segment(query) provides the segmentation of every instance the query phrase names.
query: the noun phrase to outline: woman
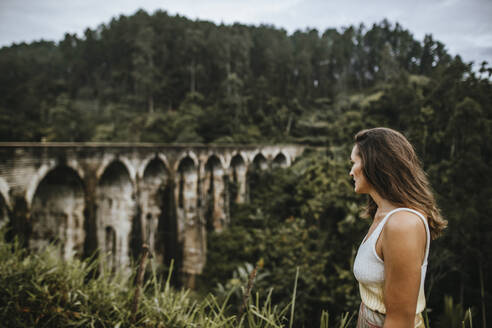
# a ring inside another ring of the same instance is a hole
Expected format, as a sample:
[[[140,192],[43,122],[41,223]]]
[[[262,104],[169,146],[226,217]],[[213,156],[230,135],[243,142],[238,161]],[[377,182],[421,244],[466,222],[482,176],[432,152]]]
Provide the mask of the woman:
[[[369,194],[365,215],[373,220],[368,232],[360,246],[354,264],[354,274],[359,283],[362,302],[359,312],[358,328],[371,328],[382,327],[389,328],[424,327],[422,312],[425,307],[424,285],[430,240],[436,238],[445,227],[447,223],[441,216],[425,174],[412,146],[401,133],[387,128],[375,128],[361,131],[355,135],[355,143],[351,155],[352,168],[350,174],[355,184],[355,193]]]

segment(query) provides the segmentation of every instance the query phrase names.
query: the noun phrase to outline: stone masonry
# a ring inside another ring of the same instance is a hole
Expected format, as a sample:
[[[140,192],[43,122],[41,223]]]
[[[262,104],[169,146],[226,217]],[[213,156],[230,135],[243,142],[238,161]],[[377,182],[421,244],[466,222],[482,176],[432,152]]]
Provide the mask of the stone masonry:
[[[247,201],[249,191],[247,177],[250,170],[289,166],[304,148],[296,145],[211,145],[189,144],[184,145],[156,144],[90,143],[0,143],[0,227],[8,225],[18,234],[24,237],[27,246],[32,249],[40,249],[51,243],[58,243],[61,247],[62,257],[87,256],[98,250],[103,254],[106,263],[111,269],[128,266],[132,257],[138,255],[141,245],[146,242],[155,257],[164,264],[172,259],[176,260],[187,285],[193,287],[195,275],[202,273],[206,257],[206,231],[220,231],[227,227],[229,220],[229,200],[240,203]],[[234,195],[229,192],[229,183],[236,185]]]

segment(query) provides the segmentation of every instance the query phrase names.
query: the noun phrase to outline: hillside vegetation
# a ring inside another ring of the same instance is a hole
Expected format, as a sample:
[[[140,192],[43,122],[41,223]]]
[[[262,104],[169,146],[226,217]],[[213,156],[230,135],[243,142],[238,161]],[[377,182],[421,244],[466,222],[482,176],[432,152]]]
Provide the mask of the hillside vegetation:
[[[220,235],[211,233],[208,238],[208,261],[198,293],[214,292],[216,299],[230,295],[228,302],[235,309],[243,294],[236,287],[245,285],[249,273],[256,267],[258,274],[253,289],[278,306],[274,312],[291,304],[294,281],[298,282],[293,324],[297,327],[313,327],[323,323],[327,311],[334,317],[346,312],[355,313],[359,301],[356,283],[351,272],[353,254],[368,224],[358,218],[363,200],[353,194],[348,175],[353,135],[362,128],[385,126],[401,130],[415,146],[437,195],[438,203],[450,225],[442,237],[432,243],[426,289],[431,327],[461,327],[464,316],[472,317],[476,327],[492,323],[492,261],[492,145],[492,69],[482,62],[475,71],[472,65],[448,54],[445,46],[430,35],[419,41],[400,25],[384,21],[369,27],[361,26],[321,31],[307,29],[290,34],[272,26],[221,25],[169,15],[161,10],[149,15],[141,10],[131,16],[120,16],[94,30],[87,29],[83,37],[68,34],[58,43],[40,41],[0,48],[0,141],[105,141],[237,143],[296,143],[326,147],[308,152],[291,167],[262,173],[253,178],[251,203],[231,206],[231,227]],[[200,315],[228,321],[232,311],[222,317],[217,314],[221,306],[192,302],[188,295],[173,291],[169,299],[190,304],[190,313],[203,306],[208,309]],[[120,320],[127,315],[119,312],[128,296],[122,296],[111,311]],[[149,297],[149,317],[157,310]],[[73,296],[77,289],[70,284],[66,292]],[[30,269],[19,275],[30,278]],[[16,307],[17,314],[24,313],[23,307]],[[6,286],[6,276],[2,274],[0,280]],[[43,304],[34,293],[33,301]]]
[[[292,326],[295,303],[290,303],[284,309],[272,304],[270,296],[264,298],[248,299],[248,306],[241,311],[232,307],[227,298],[221,301],[211,294],[202,299],[198,299],[188,291],[183,290],[177,291],[170,287],[170,276],[165,280],[157,276],[155,263],[151,262],[146,283],[142,286],[143,292],[135,303],[136,288],[134,282],[136,271],[120,270],[113,272],[98,271],[99,259],[80,261],[75,259],[64,261],[57,255],[59,251],[52,246],[37,254],[29,254],[16,242],[12,244],[5,243],[2,238],[0,242],[0,320],[4,327],[162,327],[188,328],[192,327],[225,328],[256,327],[273,328],[282,327],[288,324]],[[350,320],[346,314],[339,318],[338,323],[339,328],[346,327]],[[320,319],[322,327],[329,327],[329,316],[325,311]],[[134,312],[134,303],[139,305]],[[292,289],[295,296],[295,284]]]

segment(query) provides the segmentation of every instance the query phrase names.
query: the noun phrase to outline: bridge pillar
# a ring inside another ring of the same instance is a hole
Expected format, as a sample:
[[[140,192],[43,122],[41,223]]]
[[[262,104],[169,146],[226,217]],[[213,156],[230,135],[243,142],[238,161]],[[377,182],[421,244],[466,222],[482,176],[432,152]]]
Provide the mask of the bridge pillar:
[[[97,189],[97,232],[98,246],[107,257],[108,267],[112,268],[125,267],[129,267],[131,249],[130,244],[132,240],[132,233],[136,232],[134,228],[135,224],[134,220],[137,220],[136,214],[135,191],[134,185],[126,168],[121,161],[115,161],[106,168],[99,182]]]
[[[3,196],[1,194],[0,196],[0,228],[1,228],[7,225],[9,221],[9,210],[7,206],[6,202]]]
[[[84,256],[91,256],[98,250],[97,231],[97,220],[96,216],[97,208],[96,202],[97,182],[96,170],[87,170],[84,180],[86,190],[85,195],[85,215],[84,227],[86,234],[86,238],[84,244]]]
[[[244,203],[247,199],[247,170],[245,165],[236,168],[236,183],[237,181],[238,189],[237,196],[235,200],[238,203]]]
[[[206,260],[204,247],[205,241],[205,230],[200,217],[200,209],[198,205],[199,189],[198,191],[199,175],[199,168],[192,159],[188,157],[181,161],[178,169],[176,182],[178,195],[177,211],[179,224],[182,228],[183,252],[183,261],[182,268],[185,278],[185,285],[190,288],[194,288],[195,276],[202,272]]]
[[[25,246],[29,246],[30,223],[30,211],[26,200],[23,193],[18,193],[14,191],[11,196],[12,206],[12,210],[10,214],[10,223],[9,223],[12,228],[12,234],[19,236],[22,244]],[[13,237],[10,233],[7,237]]]
[[[226,192],[227,194],[226,181],[227,177],[220,161],[217,157],[213,156],[207,162],[205,167],[203,189],[205,203],[203,207],[205,211],[206,222],[208,231],[215,231],[219,232],[223,230],[227,222]]]
[[[160,159],[156,158],[149,162],[141,178],[138,183],[139,188],[139,204],[141,211],[140,220],[142,228],[142,239],[161,262],[163,262],[165,248],[162,244],[163,242],[161,234],[167,231],[161,231],[165,224],[161,222],[161,230],[159,226],[160,221],[169,219],[166,214],[170,212],[165,207],[170,205],[165,203],[167,189],[169,181],[169,173],[163,162]]]
[[[249,180],[251,173],[268,167],[268,161],[274,157],[272,167],[287,167],[303,150],[303,146],[213,145],[185,145],[86,143],[0,143],[0,167],[0,226],[5,224],[6,219],[15,232],[23,237],[27,247],[32,230],[41,235],[60,239],[67,244],[66,254],[71,253],[72,247],[78,253],[82,247],[84,255],[91,256],[96,250],[109,255],[109,260],[115,268],[128,266],[131,255],[136,255],[142,241],[148,241],[158,260],[169,264],[173,258],[180,272],[174,276],[185,277],[188,287],[193,287],[195,276],[202,272],[206,259],[206,227],[207,207],[210,214],[211,230],[219,231],[225,228],[229,220],[229,199],[238,203],[247,202],[252,185]],[[47,191],[47,195],[36,194],[45,176],[61,166],[68,167],[82,180],[83,194],[67,180],[54,182],[40,189]],[[65,228],[52,223],[70,221],[77,225]],[[49,236],[43,224],[46,220],[51,223]],[[63,210],[61,204],[70,199],[74,201]],[[76,197],[65,197],[67,187]],[[30,240],[33,245],[43,238],[39,236]],[[44,201],[55,211],[44,209]],[[208,167],[203,164],[215,157]],[[78,217],[75,221],[68,219],[70,215]],[[83,234],[80,226],[83,215]],[[33,218],[33,204],[37,216]],[[233,191],[231,185],[237,185]]]
[[[237,154],[231,159],[230,170],[231,180],[235,185],[237,189],[235,190],[235,194],[230,196],[233,196],[236,203],[244,203],[247,198],[247,167],[245,162],[241,155]]]
[[[32,229],[30,236],[29,246],[33,249],[44,249],[48,244],[53,242],[60,245],[61,256],[66,259],[70,259],[76,254],[82,257],[86,231],[84,228],[84,209],[85,205],[84,188],[82,181],[75,171],[66,166],[60,165],[48,172],[43,178],[37,187],[32,200],[30,211],[30,225]]]

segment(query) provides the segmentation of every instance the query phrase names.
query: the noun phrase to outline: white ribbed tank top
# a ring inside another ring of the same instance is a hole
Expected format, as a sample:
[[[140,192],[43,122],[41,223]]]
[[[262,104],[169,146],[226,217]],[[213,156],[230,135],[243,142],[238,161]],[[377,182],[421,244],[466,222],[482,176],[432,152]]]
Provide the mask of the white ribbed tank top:
[[[359,283],[362,300],[367,307],[381,313],[387,313],[383,302],[384,272],[384,261],[378,255],[376,251],[376,243],[387,220],[394,213],[400,211],[408,211],[414,213],[423,220],[425,226],[427,238],[425,254],[424,260],[421,269],[421,280],[416,313],[420,313],[425,307],[424,285],[426,273],[430,242],[430,232],[426,218],[419,212],[415,210],[407,208],[398,208],[389,212],[378,225],[370,236],[366,240],[367,234],[358,250],[354,263],[354,274]]]

